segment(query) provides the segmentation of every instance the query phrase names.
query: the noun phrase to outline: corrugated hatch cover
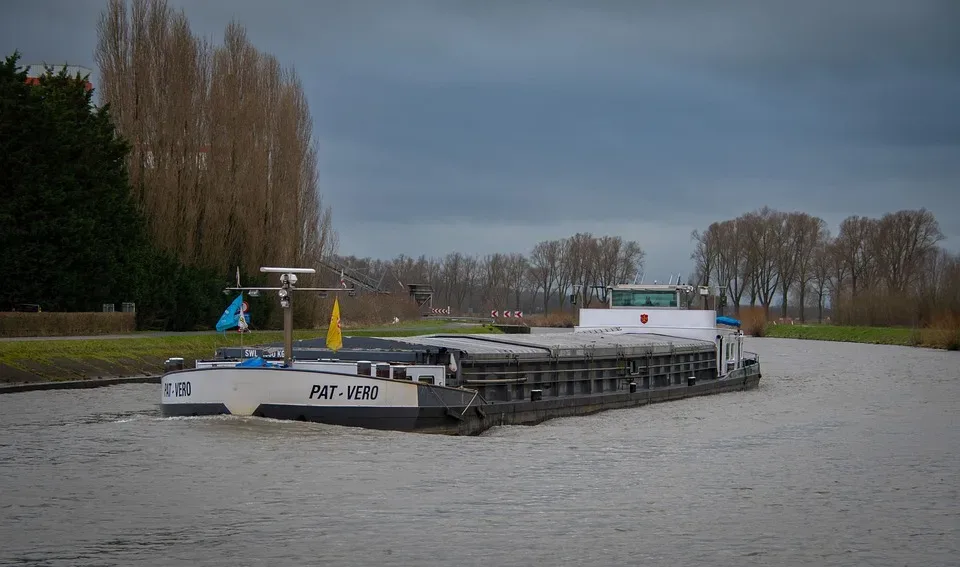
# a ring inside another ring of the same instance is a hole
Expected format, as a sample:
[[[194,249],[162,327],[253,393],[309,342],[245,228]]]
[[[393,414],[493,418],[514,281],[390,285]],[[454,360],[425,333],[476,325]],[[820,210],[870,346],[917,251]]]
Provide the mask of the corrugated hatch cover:
[[[462,351],[473,359],[510,357],[519,358],[559,357],[566,358],[621,356],[641,356],[685,352],[711,351],[716,347],[712,342],[650,333],[631,333],[618,328],[573,332],[564,332],[526,335],[444,334],[390,338],[395,341],[417,346],[440,347]]]

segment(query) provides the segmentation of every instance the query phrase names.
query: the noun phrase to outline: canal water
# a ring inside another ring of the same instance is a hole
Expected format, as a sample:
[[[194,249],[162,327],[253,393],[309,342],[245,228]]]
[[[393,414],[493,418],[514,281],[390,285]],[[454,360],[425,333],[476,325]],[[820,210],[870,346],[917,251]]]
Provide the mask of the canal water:
[[[157,414],[158,385],[124,385],[91,390],[32,392],[0,396],[0,565],[369,565],[374,566],[507,565],[960,565],[960,354],[901,347],[748,338],[751,349],[760,353],[765,375],[759,389],[549,422],[535,427],[501,427],[473,439],[350,429],[303,423],[231,418],[161,419]]]

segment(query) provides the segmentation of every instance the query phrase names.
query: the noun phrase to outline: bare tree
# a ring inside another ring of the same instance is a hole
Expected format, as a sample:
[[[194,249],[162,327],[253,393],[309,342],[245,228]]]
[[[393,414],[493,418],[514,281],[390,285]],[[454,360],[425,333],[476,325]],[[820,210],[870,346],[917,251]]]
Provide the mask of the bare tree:
[[[870,248],[877,265],[878,274],[884,281],[889,292],[902,293],[921,278],[923,269],[929,258],[937,252],[937,243],[943,239],[943,235],[933,214],[925,209],[918,210],[905,210],[886,214],[878,221]]]
[[[750,249],[750,253],[753,258],[752,265],[757,293],[768,317],[774,294],[779,284],[780,275],[777,270],[777,257],[782,213],[764,207],[758,211],[744,215],[742,219],[747,229],[747,239]]]
[[[711,224],[707,231],[712,232],[715,243],[717,257],[714,266],[714,276],[721,296],[730,298],[734,306],[735,312],[739,313],[739,307],[745,288],[745,280],[752,275],[746,263],[749,246],[747,239],[748,231],[750,227],[749,219],[741,218]]]
[[[823,323],[823,309],[833,271],[833,264],[835,260],[828,234],[825,229],[811,254],[810,273],[810,282],[817,297],[817,317],[818,323]]]
[[[398,280],[406,285],[415,284],[432,284],[431,272],[428,259],[422,255],[416,259],[404,255],[400,255],[390,262],[390,270]]]
[[[569,257],[570,252],[569,239],[563,239],[558,241],[558,253],[556,257],[556,266],[554,270],[557,287],[558,302],[560,310],[563,311],[569,289],[573,278],[573,274]]]
[[[828,235],[825,222],[818,217],[814,217],[804,213],[799,213],[794,216],[792,235],[795,261],[794,276],[797,286],[800,305],[800,321],[805,322],[806,293],[811,282],[814,278],[816,256],[818,248],[824,245]]]
[[[561,241],[557,240],[540,241],[533,249],[530,256],[530,266],[532,277],[543,294],[543,308],[544,314],[548,312],[549,301],[556,281],[560,258],[562,253],[561,246]]]
[[[844,264],[850,279],[851,289],[851,294],[854,298],[858,292],[858,286],[862,285],[862,279],[867,273],[873,260],[870,249],[870,243],[876,231],[876,220],[854,215],[845,219],[840,223],[839,232],[836,240],[837,252],[839,258]]]
[[[607,302],[607,291],[609,287],[624,282],[642,266],[644,253],[638,242],[632,241],[625,242],[620,236],[604,236],[595,241],[595,257],[593,261],[595,268],[595,276],[591,279],[598,287],[598,299],[603,303]]]
[[[615,278],[610,284],[612,285],[632,281],[635,274],[642,270],[645,262],[646,253],[638,241],[627,241],[621,248],[617,263],[617,272]],[[603,301],[608,300],[604,296]]]
[[[581,259],[583,271],[581,287],[583,295],[583,307],[588,308],[598,293],[598,284],[600,261],[599,240],[595,237],[591,235],[582,242]]]
[[[468,299],[472,300],[474,296],[474,291],[478,277],[480,264],[479,260],[474,256],[469,256],[464,258],[463,262],[462,283],[457,296],[457,301],[458,305],[463,306],[465,301]]]
[[[690,239],[694,241],[694,250],[691,254],[691,258],[694,262],[694,270],[697,275],[697,281],[698,285],[709,286],[715,267],[719,261],[719,248],[717,240],[716,227],[717,223],[713,223],[702,233],[696,230],[692,231]]]
[[[781,317],[787,317],[788,311],[788,299],[789,291],[796,281],[797,258],[796,239],[798,220],[798,213],[775,213],[770,221],[769,229],[774,239],[774,268],[778,276],[778,281],[782,297],[781,310]]]
[[[839,306],[842,300],[844,287],[845,283],[848,278],[848,269],[840,242],[835,237],[830,243],[826,251],[829,256],[829,264],[832,268],[832,276],[829,280],[831,304],[832,310],[835,314],[839,311]]]
[[[455,304],[458,308],[462,307],[457,299],[457,293],[462,284],[463,256],[460,252],[454,252],[447,255],[442,262],[441,279],[445,300],[447,304]]]
[[[508,275],[508,255],[500,253],[494,253],[485,257],[482,261],[480,267],[480,279],[481,285],[480,295],[482,307],[489,308],[502,309],[507,307],[506,302],[509,292],[507,287]]]
[[[565,260],[571,283],[574,287],[574,291],[582,296],[582,305],[588,305],[587,296],[592,293],[591,284],[588,279],[592,273],[591,258],[593,250],[594,238],[590,233],[577,233],[566,240]]]
[[[521,300],[521,296],[525,289],[525,285],[528,279],[527,275],[529,268],[529,263],[523,254],[512,253],[506,259],[505,272],[508,282],[508,286],[513,292],[515,300],[515,306],[517,310],[522,309]]]

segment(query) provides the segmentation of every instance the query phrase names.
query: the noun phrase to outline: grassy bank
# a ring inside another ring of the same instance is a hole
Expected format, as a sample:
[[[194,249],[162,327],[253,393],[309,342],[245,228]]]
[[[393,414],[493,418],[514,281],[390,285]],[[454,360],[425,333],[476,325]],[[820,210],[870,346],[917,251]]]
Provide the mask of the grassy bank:
[[[878,327],[823,325],[776,325],[768,324],[764,329],[763,335],[768,337],[878,344],[909,346],[916,346],[956,350],[960,347],[960,331],[947,329],[920,329],[900,327]]]
[[[868,327],[821,325],[796,325],[768,325],[765,330],[765,336],[775,338],[787,338],[881,344],[913,346],[917,344],[918,335],[915,329],[891,327]]]
[[[70,380],[111,376],[130,376],[161,373],[164,359],[173,356],[183,357],[188,364],[197,359],[211,357],[219,347],[240,345],[240,334],[234,333],[220,334],[160,336],[133,336],[129,338],[66,340],[40,340],[5,342],[0,343],[0,382],[17,382],[43,380]],[[398,326],[361,329],[344,329],[344,336],[406,336],[436,333],[498,333],[496,329],[485,326],[450,326],[435,321],[419,322]],[[243,345],[283,342],[283,334],[279,331],[254,331],[243,335]],[[294,331],[294,341],[326,337],[326,332],[317,330]]]
[[[91,312],[75,313],[53,312],[0,312],[0,337],[19,337],[28,336],[33,337],[67,335],[94,335],[132,333],[136,327],[135,314],[127,312]]]

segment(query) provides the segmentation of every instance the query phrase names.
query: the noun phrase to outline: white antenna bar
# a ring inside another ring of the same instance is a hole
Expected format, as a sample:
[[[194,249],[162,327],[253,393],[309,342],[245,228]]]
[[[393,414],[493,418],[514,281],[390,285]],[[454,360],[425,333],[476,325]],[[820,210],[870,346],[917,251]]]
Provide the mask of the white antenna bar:
[[[295,268],[273,267],[261,267],[259,272],[266,273],[292,273],[309,274],[313,274],[317,271],[312,268]]]

